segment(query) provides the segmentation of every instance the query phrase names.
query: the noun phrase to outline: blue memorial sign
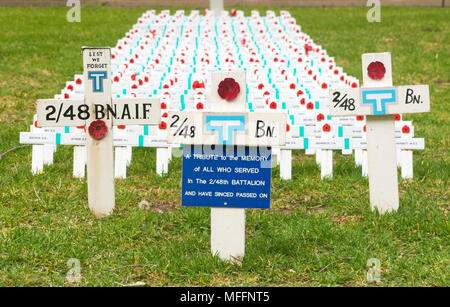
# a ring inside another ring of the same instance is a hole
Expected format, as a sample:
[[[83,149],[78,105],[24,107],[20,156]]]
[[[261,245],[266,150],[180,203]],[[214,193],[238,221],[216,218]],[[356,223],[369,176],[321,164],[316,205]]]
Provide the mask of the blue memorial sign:
[[[184,146],[183,151],[182,184],[182,206],[222,207],[237,208],[270,208],[271,168],[271,149],[266,147],[220,146]]]

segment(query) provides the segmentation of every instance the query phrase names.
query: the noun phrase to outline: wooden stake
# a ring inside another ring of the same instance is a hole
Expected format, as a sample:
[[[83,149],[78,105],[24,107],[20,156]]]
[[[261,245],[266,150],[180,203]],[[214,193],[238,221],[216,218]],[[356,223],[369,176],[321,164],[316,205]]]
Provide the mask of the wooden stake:
[[[290,180],[292,177],[292,150],[289,150],[281,149],[280,154],[280,178],[286,180]]]
[[[367,116],[366,126],[367,130],[368,173],[369,175],[370,197],[371,209],[377,209],[381,214],[398,209],[399,204],[398,189],[397,167],[396,162],[396,149],[394,123],[394,115],[387,115],[385,116]]]
[[[111,120],[105,120],[108,130],[108,132],[104,138],[98,141],[87,135],[87,163],[88,197],[89,207],[97,219],[98,218],[110,215],[114,209],[115,203],[114,175],[113,162],[113,141],[112,124]],[[85,91],[85,103],[90,106],[90,110],[94,110],[94,104],[102,104],[106,110],[106,105],[111,104],[111,69],[110,65],[111,53],[110,48],[83,48],[84,77]],[[102,79],[95,76],[89,76],[89,72],[97,72],[106,73]],[[89,127],[93,117],[91,114],[91,118],[87,120],[86,127]],[[101,67],[96,69],[90,67]]]
[[[224,9],[223,0],[210,0],[210,10],[212,10],[215,14],[216,16],[220,16],[221,13]]]
[[[73,177],[76,178],[84,178],[85,176],[86,162],[86,146],[74,146],[73,161]]]
[[[225,208],[211,208],[211,252],[215,255],[217,254],[221,259],[233,262],[240,262],[244,258],[245,250],[245,209]]]

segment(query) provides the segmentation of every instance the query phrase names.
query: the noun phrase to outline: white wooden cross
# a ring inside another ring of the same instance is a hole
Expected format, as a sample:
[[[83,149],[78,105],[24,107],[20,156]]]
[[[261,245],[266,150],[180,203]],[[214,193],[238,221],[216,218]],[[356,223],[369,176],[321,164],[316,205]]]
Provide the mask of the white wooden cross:
[[[287,113],[260,113],[248,112],[246,105],[246,76],[244,71],[220,72],[212,72],[211,79],[210,111],[176,112],[169,112],[168,119],[168,144],[199,145],[214,145],[263,146],[285,146]],[[245,209],[237,208],[217,208],[211,208],[211,250],[213,254],[218,254],[221,259],[232,261],[243,259],[245,252]],[[219,83],[227,78],[233,78],[240,86],[240,91],[236,98],[230,101],[221,98],[218,93]],[[236,127],[236,123],[225,123],[230,118],[235,116],[245,118],[243,127],[234,130],[229,127]],[[220,129],[210,129],[213,124],[208,125],[208,118],[217,118],[216,128],[220,125]],[[271,133],[262,133],[270,127]],[[228,119],[219,120],[220,117]]]
[[[396,211],[399,206],[395,132],[394,123],[394,114],[429,112],[430,108],[429,90],[428,85],[417,85],[392,87],[392,70],[390,53],[370,53],[362,55],[363,88],[329,89],[330,115],[335,116],[346,116],[367,115],[366,123],[367,137],[368,170],[371,208],[376,208],[381,213]]]
[[[210,0],[210,10],[212,10],[216,16],[220,16],[221,13],[224,9],[223,0]]]
[[[88,197],[89,207],[95,216],[99,218],[111,215],[115,205],[114,176],[113,139],[112,125],[155,125],[160,123],[160,107],[159,98],[112,99],[111,94],[111,49],[106,47],[100,48],[82,47],[83,59],[85,92],[84,99],[61,100],[47,99],[37,101],[37,127],[86,126],[87,140],[87,163]]]

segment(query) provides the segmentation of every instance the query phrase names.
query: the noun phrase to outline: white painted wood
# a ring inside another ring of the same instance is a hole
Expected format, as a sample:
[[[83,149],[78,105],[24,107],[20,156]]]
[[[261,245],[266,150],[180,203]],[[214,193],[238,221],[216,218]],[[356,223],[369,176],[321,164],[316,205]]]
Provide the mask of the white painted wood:
[[[330,115],[335,116],[372,115],[377,115],[375,109],[379,111],[378,102],[376,107],[372,104],[363,103],[363,98],[364,93],[376,90],[390,90],[395,94],[384,94],[383,99],[392,97],[393,101],[386,104],[386,110],[384,114],[394,114],[415,113],[430,112],[430,104],[429,89],[428,85],[417,85],[399,86],[395,87],[391,86],[387,86],[377,87],[382,84],[380,80],[375,84],[371,81],[372,87],[365,85],[361,88],[330,89],[329,103],[330,105]],[[367,97],[371,99],[376,99],[381,94],[368,93]],[[352,107],[349,107],[344,104],[352,102]]]
[[[362,165],[361,163],[362,169],[362,176],[364,177],[368,177],[368,154],[366,149],[362,150]]]
[[[281,149],[280,154],[280,178],[286,180],[290,180],[292,177],[292,150],[289,150]]]
[[[173,153],[173,146],[169,146],[168,149],[168,155],[169,163],[172,159]]]
[[[396,211],[399,205],[396,150],[394,115],[384,115],[382,116],[366,116],[368,169],[370,202],[372,210],[376,209],[382,214],[387,212]],[[363,54],[362,59],[363,80],[364,88],[380,88],[392,86],[392,72],[391,57],[390,53],[374,53],[370,54]],[[374,80],[368,76],[367,68],[370,64],[376,61],[382,62],[386,70],[384,77],[380,80]]]
[[[412,150],[402,150],[401,155],[402,153],[401,177],[407,179],[412,179],[413,177],[413,154]]]
[[[305,152],[306,155],[314,155],[316,153],[316,149],[314,148],[308,148],[310,149],[306,149]],[[317,158],[316,161],[317,163]]]
[[[32,148],[32,174],[35,175],[43,173],[44,161],[44,145],[33,145]]]
[[[115,147],[115,154],[114,165],[115,163],[114,170],[114,175],[115,179],[126,179],[127,159],[127,147]]]
[[[106,217],[111,214],[115,206],[114,169],[112,121],[106,119],[105,122],[108,128],[108,132],[104,138],[98,141],[87,135],[87,167],[88,197],[89,207],[96,218]],[[111,52],[110,48],[85,48],[83,50],[84,77],[85,83],[85,103],[93,108],[94,104],[102,104],[106,109],[106,105],[111,105]],[[99,92],[94,92],[94,79],[89,79],[88,73],[96,71],[106,72],[106,76],[102,84],[103,91]],[[91,115],[85,126],[88,128],[93,119]],[[94,65],[101,68],[92,68]]]
[[[127,146],[126,149],[126,164],[128,167],[131,163],[132,159],[132,148],[134,147],[130,146]]]
[[[85,177],[86,167],[86,157],[87,153],[86,150],[86,146],[74,146],[73,151],[73,177],[76,178],[83,178]]]
[[[233,262],[240,262],[244,258],[245,252],[245,209],[229,208],[211,208],[211,252],[215,255],[217,254],[221,259]]]
[[[333,150],[322,150],[321,159],[321,179],[330,178],[332,178],[333,172]]]
[[[167,142],[170,144],[190,144],[194,145],[211,144],[221,144],[218,130],[207,129],[207,118],[228,115],[244,117],[245,121],[245,129],[234,131],[232,136],[234,145],[240,145],[257,146],[261,145],[284,146],[286,141],[286,127],[282,125],[287,120],[287,114],[279,112],[255,112],[249,113],[244,111],[240,112],[233,110],[238,109],[242,106],[239,101],[227,102],[232,111],[206,112],[195,112],[173,111],[168,112],[168,119]],[[213,110],[217,110],[224,109],[220,105],[216,105]],[[220,120],[215,120],[210,122],[213,125]],[[277,155],[277,149],[274,147],[274,154]]]
[[[224,10],[224,7],[223,0],[210,0],[210,10],[212,10],[216,16],[220,16],[222,11]]]
[[[393,115],[388,115],[384,116],[368,116],[366,121],[367,133],[368,166],[370,198],[371,208],[376,209],[382,214],[387,212],[396,211],[399,205],[398,184],[396,158],[396,150],[394,130],[394,120]]]
[[[356,149],[355,150],[355,165],[357,166],[361,166],[362,164],[362,149],[358,149],[360,148]]]
[[[169,163],[168,154],[168,148],[166,147],[158,147],[156,151],[156,173],[161,176],[166,173],[168,172],[168,161]]]
[[[217,254],[222,260],[231,261],[239,261],[243,259],[245,254],[245,209],[233,208],[211,208],[211,251],[213,255]],[[212,83],[211,88],[211,103],[215,109],[224,112],[246,112],[246,106],[245,95],[242,94],[246,87],[246,76],[245,72],[222,73],[213,72],[211,76]],[[228,103],[220,98],[217,93],[217,89],[220,82],[227,77],[232,77],[240,84],[241,92],[238,96],[232,103]]]
[[[320,166],[322,163],[322,152],[323,150],[318,148],[318,149],[315,150],[316,164]]]
[[[43,145],[44,147],[44,165],[52,165],[53,163],[54,145],[50,144]]]
[[[279,148],[272,148],[272,159],[275,159],[277,165],[280,165],[281,155],[281,149]]]
[[[401,149],[397,147],[396,150],[397,163],[397,167],[401,167],[402,165],[402,149]]]
[[[332,178],[333,172],[333,151],[330,149],[322,149],[321,152],[320,166],[321,168],[321,179],[330,178]],[[327,132],[323,131],[321,133],[321,139],[326,140],[330,140],[334,137],[332,131]]]
[[[109,119],[115,116],[113,120],[113,125],[150,125],[159,123],[160,119],[160,107],[159,98],[136,98],[130,99],[126,98],[114,99],[110,99],[110,108],[102,107],[100,103],[93,102],[89,107],[89,113],[91,117],[90,121],[97,119]],[[37,103],[37,127],[44,127],[85,126],[86,120],[80,119],[79,107],[86,102],[81,99],[40,99]],[[73,114],[73,118],[65,115]],[[102,82],[106,82],[105,78]],[[72,113],[68,112],[72,109]]]

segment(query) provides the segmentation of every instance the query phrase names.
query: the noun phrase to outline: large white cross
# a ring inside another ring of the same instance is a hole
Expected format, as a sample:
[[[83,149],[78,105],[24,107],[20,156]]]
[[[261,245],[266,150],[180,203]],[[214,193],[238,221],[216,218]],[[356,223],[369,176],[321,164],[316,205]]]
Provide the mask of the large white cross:
[[[115,205],[113,144],[112,125],[157,125],[160,121],[160,109],[159,98],[111,99],[111,53],[110,48],[99,48],[83,47],[84,82],[84,99],[58,100],[50,99],[38,100],[37,109],[37,127],[86,126],[87,134],[87,163],[88,197],[89,207],[96,217],[104,217],[111,214]],[[88,132],[90,127],[92,133]]]
[[[212,72],[210,84],[211,89],[210,102],[210,111],[176,112],[169,112],[168,117],[169,121],[168,128],[168,144],[199,145],[214,145],[271,146],[284,146],[286,139],[286,130],[287,114],[274,112],[262,113],[248,112],[246,105],[246,75],[244,71],[223,72]],[[245,209],[235,208],[211,208],[211,250],[213,254],[218,254],[221,259],[233,261],[243,259],[245,252]],[[227,78],[233,78],[240,86],[240,92],[236,98],[229,102],[221,98],[218,93],[219,82]],[[225,121],[226,125],[219,127],[219,122]]]
[[[429,90],[428,85],[392,86],[392,70],[390,53],[370,53],[362,55],[363,88],[329,89],[330,116],[348,116],[367,115],[366,125],[367,135],[368,168],[371,209],[375,208],[381,213],[396,211],[399,206],[395,132],[394,119],[394,114],[428,112],[430,108]]]

